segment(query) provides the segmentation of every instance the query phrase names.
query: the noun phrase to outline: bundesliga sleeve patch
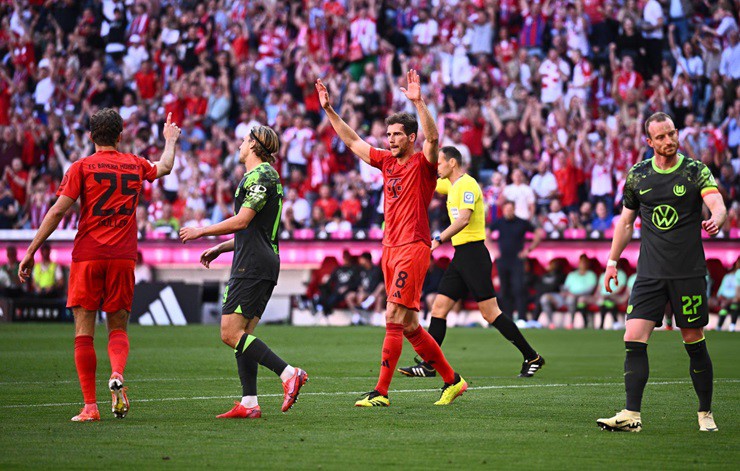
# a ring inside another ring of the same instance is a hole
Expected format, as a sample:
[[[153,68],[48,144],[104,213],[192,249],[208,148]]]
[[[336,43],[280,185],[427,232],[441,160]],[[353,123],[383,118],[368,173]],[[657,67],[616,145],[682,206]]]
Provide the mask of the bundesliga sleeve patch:
[[[474,193],[472,192],[464,192],[463,198],[463,202],[467,204],[473,204],[474,202]]]

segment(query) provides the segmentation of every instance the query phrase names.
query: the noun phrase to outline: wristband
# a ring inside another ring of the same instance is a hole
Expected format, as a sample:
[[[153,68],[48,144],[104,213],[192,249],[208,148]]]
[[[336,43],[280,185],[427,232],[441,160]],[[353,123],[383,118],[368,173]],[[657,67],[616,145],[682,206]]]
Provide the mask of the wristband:
[[[441,236],[439,235],[436,236],[432,239],[435,240],[441,244],[442,243],[441,238]]]
[[[609,259],[606,266],[609,267],[616,267],[617,265],[617,261]]]

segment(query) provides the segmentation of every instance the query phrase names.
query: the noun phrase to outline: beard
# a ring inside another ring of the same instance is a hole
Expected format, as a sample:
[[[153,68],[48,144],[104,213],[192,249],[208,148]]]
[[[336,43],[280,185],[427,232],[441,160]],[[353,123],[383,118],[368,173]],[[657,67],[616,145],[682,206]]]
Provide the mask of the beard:
[[[670,159],[671,158],[675,157],[678,151],[678,146],[679,145],[675,144],[671,146],[665,146],[662,151],[661,154],[665,157]]]

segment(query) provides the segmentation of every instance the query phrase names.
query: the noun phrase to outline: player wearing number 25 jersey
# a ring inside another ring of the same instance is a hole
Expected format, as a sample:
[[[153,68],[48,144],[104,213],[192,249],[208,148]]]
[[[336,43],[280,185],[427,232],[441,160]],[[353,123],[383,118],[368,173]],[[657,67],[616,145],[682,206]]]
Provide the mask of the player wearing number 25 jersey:
[[[89,310],[101,309],[106,312],[115,312],[121,309],[130,311],[133,299],[133,273],[137,252],[137,233],[135,216],[138,199],[144,181],[154,181],[157,176],[157,167],[143,158],[110,150],[102,150],[74,163],[67,172],[57,192],[57,196],[66,196],[73,200],[81,199],[80,222],[73,246],[67,307],[81,306]]]
[[[375,389],[363,395],[354,405],[362,407],[389,406],[388,389],[402,350],[404,336],[412,344],[416,352],[439,372],[445,382],[440,399],[434,404],[447,405],[467,389],[467,384],[451,367],[431,335],[419,326],[418,313],[423,282],[430,261],[431,243],[427,210],[436,185],[438,153],[438,131],[433,119],[422,98],[419,77],[415,70],[407,72],[408,89],[401,89],[416,108],[425,138],[422,152],[413,152],[417,140],[419,123],[414,115],[407,113],[396,113],[386,119],[389,150],[376,149],[360,138],[341,118],[332,107],[327,89],[319,79],[316,84],[320,102],[336,132],[350,150],[366,163],[380,169],[384,180],[384,195],[385,231],[383,243],[382,268],[387,288],[386,333],[383,345],[379,378]]]
[[[19,276],[24,282],[33,264],[35,252],[52,233],[73,203],[79,199],[81,211],[80,220],[72,251],[67,306],[73,309],[75,321],[75,362],[85,405],[81,413],[72,418],[73,422],[101,420],[96,401],[95,371],[97,362],[93,342],[97,310],[106,311],[109,334],[108,350],[112,372],[109,383],[112,399],[112,411],[116,417],[125,418],[129,408],[129,401],[122,381],[129,350],[127,330],[128,315],[132,306],[134,286],[134,268],[137,255],[137,232],[135,218],[136,209],[143,182],[152,181],[169,173],[173,167],[175,147],[180,131],[168,115],[162,135],[165,139],[165,149],[157,165],[134,155],[117,152],[123,130],[123,120],[115,110],[105,108],[90,116],[90,136],[95,146],[95,153],[74,163],[64,176],[57,194],[58,200],[46,215],[19,268]]]

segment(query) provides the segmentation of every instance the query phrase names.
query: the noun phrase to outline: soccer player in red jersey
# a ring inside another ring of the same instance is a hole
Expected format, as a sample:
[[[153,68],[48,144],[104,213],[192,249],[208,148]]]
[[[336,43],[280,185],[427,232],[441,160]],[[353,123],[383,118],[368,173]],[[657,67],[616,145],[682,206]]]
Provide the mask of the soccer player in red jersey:
[[[380,375],[376,388],[362,397],[355,405],[363,407],[389,406],[388,389],[402,349],[404,335],[420,356],[433,364],[445,382],[440,399],[434,404],[447,405],[467,389],[467,383],[449,365],[440,348],[428,332],[420,327],[418,315],[423,281],[429,265],[431,240],[427,210],[436,187],[439,134],[434,121],[422,97],[419,76],[413,68],[407,73],[408,89],[401,88],[408,99],[415,105],[425,138],[422,152],[414,152],[419,124],[414,116],[408,113],[396,113],[386,119],[387,134],[390,150],[376,149],[363,140],[341,118],[332,107],[327,89],[320,79],[315,83],[320,102],[337,134],[351,150],[365,162],[382,170],[384,181],[384,210],[386,221],[383,243],[382,266],[387,290],[386,333],[383,345]]]
[[[105,108],[90,117],[90,137],[95,146],[95,153],[74,163],[66,173],[57,192],[59,198],[45,216],[19,267],[19,277],[23,283],[29,279],[36,252],[53,232],[74,202],[79,198],[81,215],[77,234],[74,241],[70,271],[67,307],[73,309],[75,324],[75,342],[74,357],[85,405],[79,415],[73,417],[72,421],[100,421],[96,398],[96,355],[93,344],[96,316],[99,309],[106,312],[109,335],[108,349],[112,372],[109,382],[112,398],[112,410],[116,417],[123,418],[128,411],[129,403],[123,383],[123,374],[129,351],[127,325],[133,299],[135,262],[137,257],[137,230],[135,218],[137,204],[143,181],[152,181],[170,173],[173,167],[175,150],[180,131],[168,114],[164,127],[165,149],[159,161],[155,164],[135,155],[117,152],[123,130],[123,119],[114,109]]]

